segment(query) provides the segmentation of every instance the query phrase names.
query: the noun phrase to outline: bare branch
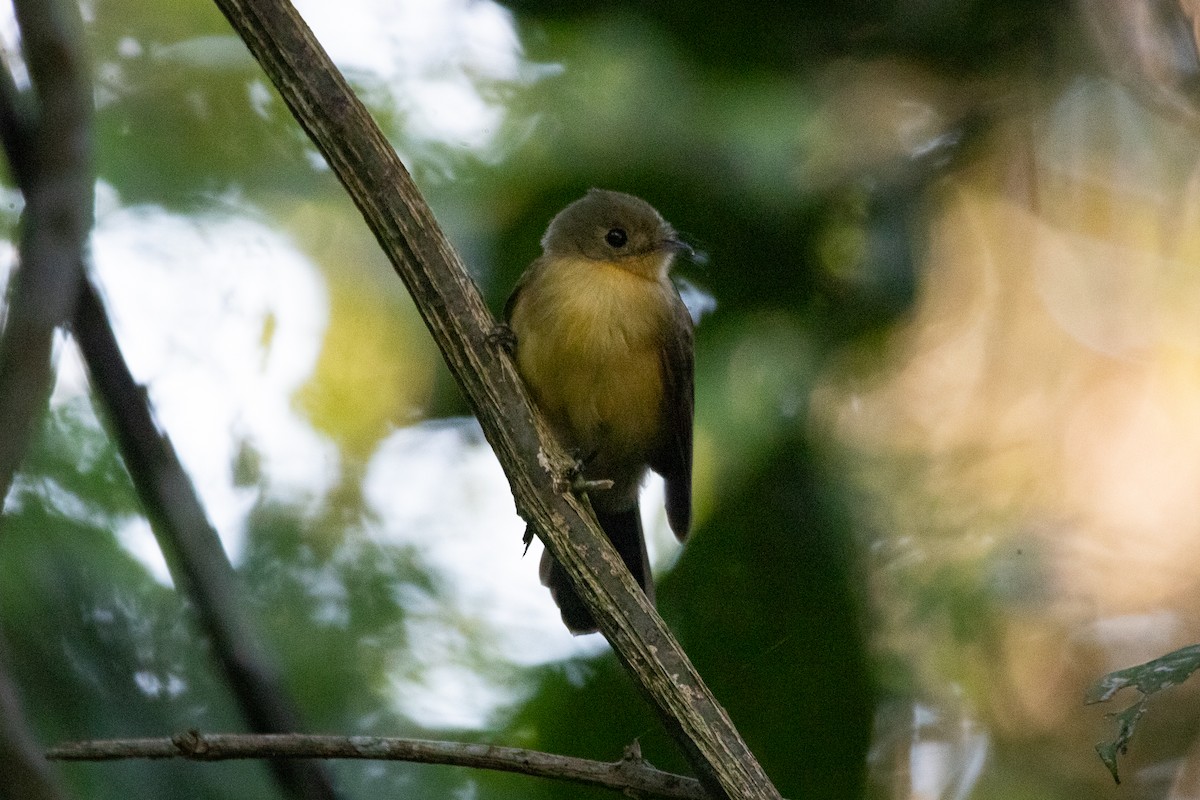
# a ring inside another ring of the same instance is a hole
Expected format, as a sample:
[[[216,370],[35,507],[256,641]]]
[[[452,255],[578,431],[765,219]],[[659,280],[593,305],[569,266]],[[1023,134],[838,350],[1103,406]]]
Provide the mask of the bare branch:
[[[10,71],[0,61],[0,141],[7,155],[10,172],[17,186],[27,186],[32,184],[33,160],[31,150],[34,140],[32,128],[33,124],[33,115],[29,105],[29,98],[19,90]]]
[[[90,172],[91,90],[84,77],[78,19],[64,19],[62,5],[79,14],[74,4],[23,1],[16,3],[38,104],[19,92],[8,70],[0,69],[0,135],[12,172],[27,199],[22,256],[0,352],[0,418],[6,421],[0,443],[0,502],[6,492],[51,388],[50,347],[54,329],[73,313],[72,328],[136,488],[177,584],[191,596],[202,626],[252,728],[261,731],[291,731],[301,727],[282,687],[282,679],[238,603],[239,587],[227,557],[169,440],[155,425],[147,396],[134,380],[124,360],[95,287],[83,275],[83,246],[91,226],[93,179]],[[315,763],[274,764],[279,782],[298,798],[328,800],[336,797],[323,766]],[[21,425],[22,413],[30,416],[28,424]]]
[[[38,96],[43,132],[35,138],[29,98],[20,92],[7,68],[0,68],[0,138],[8,158],[12,175],[21,183],[26,198],[19,249],[20,264],[12,283],[0,346],[0,448],[0,508],[47,404],[53,380],[52,348],[54,329],[65,323],[73,305],[83,249],[92,221],[91,129],[92,111],[91,86],[84,63],[78,6],[67,2],[15,3],[33,86]],[[0,770],[7,791],[32,800],[61,800],[66,795],[38,752],[39,748],[26,723],[17,691],[0,645]]]
[[[52,349],[54,331],[67,322],[74,305],[80,274],[81,256],[92,225],[93,204],[91,83],[84,59],[78,6],[73,3],[18,0],[15,7],[38,110],[37,137],[20,138],[31,127],[10,75],[5,78],[0,100],[6,104],[5,116],[11,115],[3,140],[14,175],[24,177],[25,208],[22,217],[18,268],[11,281],[9,300],[0,347],[0,420],[5,421],[0,441],[0,505],[7,494],[47,404],[53,382]]]
[[[534,409],[507,353],[490,337],[497,325],[396,153],[288,0],[216,0],[348,191],[407,288],[481,424],[510,481],[517,507],[569,575],[620,659],[696,771],[703,785],[716,797],[778,799],[777,792],[687,658],[598,527],[587,505],[568,490],[571,460],[554,441]]]
[[[470,767],[556,779],[616,790],[638,796],[665,798],[672,800],[706,800],[708,795],[696,779],[657,770],[641,758],[640,748],[632,745],[620,761],[604,762],[556,755],[525,749],[453,742],[361,736],[263,735],[202,734],[192,731],[169,738],[154,738],[87,741],[64,744],[50,750],[46,757],[53,760],[87,761],[144,758],[152,759],[181,758],[202,761],[266,758],[374,759]]]
[[[302,727],[284,689],[280,671],[265,648],[246,614],[236,574],[167,435],[157,427],[144,389],[136,383],[123,357],[96,288],[87,279],[82,284],[72,328],[88,368],[90,379],[102,404],[126,465],[175,581],[192,598],[205,631],[236,698],[252,729],[261,732],[293,731]],[[312,762],[272,765],[280,782],[297,796],[314,800],[336,797],[330,778],[322,765]]]

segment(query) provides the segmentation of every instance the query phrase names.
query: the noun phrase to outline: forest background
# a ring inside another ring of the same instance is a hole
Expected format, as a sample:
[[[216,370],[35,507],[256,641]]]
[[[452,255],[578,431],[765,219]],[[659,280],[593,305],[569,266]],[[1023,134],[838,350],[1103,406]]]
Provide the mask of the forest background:
[[[659,610],[786,797],[1192,797],[1200,788],[1194,686],[1152,703],[1116,787],[1091,749],[1113,726],[1082,697],[1100,675],[1200,640],[1200,454],[1200,198],[1195,27],[1188,3],[809,3],[754,13],[714,4],[354,3],[297,5],[392,140],[494,309],[499,309],[553,213],[592,185],[629,191],[652,201],[701,253],[678,271],[697,315],[696,532],[682,551],[672,544],[651,485],[645,505],[659,577]],[[192,476],[308,730],[503,743],[609,760],[634,738],[657,767],[688,768],[600,637],[570,638],[538,581],[505,480],[419,318],[354,207],[214,5],[97,0],[82,7],[96,86],[96,224],[90,256],[122,348]],[[0,531],[0,632],[27,715],[40,742],[242,729],[245,725],[162,559],[69,339],[62,339],[52,408],[6,503]],[[276,797],[280,791],[261,764],[127,763],[55,767],[79,797]],[[585,797],[603,794],[523,777],[425,766],[346,763],[331,767],[344,796]],[[9,178],[0,207],[0,275],[12,270],[22,200]],[[5,21],[6,61],[20,75],[14,23]]]

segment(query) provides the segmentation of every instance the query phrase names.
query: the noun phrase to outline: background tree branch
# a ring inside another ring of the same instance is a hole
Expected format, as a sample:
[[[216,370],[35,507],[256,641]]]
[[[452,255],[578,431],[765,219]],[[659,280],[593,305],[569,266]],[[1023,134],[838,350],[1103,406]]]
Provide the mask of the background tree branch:
[[[372,759],[459,766],[524,774],[606,788],[640,797],[654,797],[672,800],[703,800],[709,796],[696,779],[657,770],[641,758],[640,748],[632,745],[620,761],[606,762],[562,756],[527,749],[478,744],[364,736],[253,735],[203,734],[194,731],[172,737],[94,741],[69,743],[51,749],[45,757],[57,760],[95,760],[184,758],[201,761],[273,758]]]
[[[340,179],[408,289],[458,383],[471,404],[510,481],[518,510],[569,574],[620,659],[711,793],[722,798],[778,798],[778,793],[684,653],[634,582],[582,501],[568,490],[566,478],[572,462],[555,443],[530,403],[510,358],[488,338],[496,323],[396,153],[291,4],[283,0],[215,0]]]
[[[5,642],[0,635],[0,794],[5,797],[18,797],[24,800],[65,800],[66,795],[42,753],[41,747],[30,732],[16,685],[9,669]]]
[[[92,225],[94,177],[91,170],[92,92],[83,48],[78,7],[74,2],[17,0],[16,8],[35,99],[20,91],[8,70],[0,68],[0,136],[12,174],[27,201],[22,217],[21,260],[11,288],[0,354],[0,418],[5,422],[0,442],[0,499],[5,496],[44,411],[53,382],[51,347],[55,329],[69,321],[125,463],[176,583],[193,601],[200,624],[252,730],[260,732],[293,732],[302,726],[283,688],[281,675],[243,611],[235,572],[168,437],[156,426],[148,398],[125,363],[96,287],[84,275],[84,247]],[[324,766],[318,762],[271,762],[276,777],[290,795],[307,800],[332,800],[336,795]],[[15,745],[15,705],[0,735],[0,761],[34,749]],[[40,763],[25,771],[31,776],[45,771]],[[4,697],[15,704],[15,690]]]
[[[53,382],[52,349],[55,330],[66,321],[73,305],[81,257],[92,220],[92,107],[90,78],[82,54],[81,21],[76,3],[19,0],[15,5],[31,82],[30,93],[21,93],[7,68],[0,65],[0,139],[9,155],[10,171],[25,191],[17,272],[12,279],[0,342],[0,416],[4,429],[0,436],[0,512],[31,439],[45,411]],[[39,753],[40,749],[25,720],[17,687],[10,677],[3,635],[0,631],[0,770],[6,792],[32,800],[59,800],[66,795]],[[34,104],[29,94],[35,94],[42,125],[39,136],[33,137],[28,110]]]
[[[299,716],[284,688],[281,672],[244,610],[243,594],[235,571],[168,436],[156,425],[146,391],[136,383],[123,357],[97,289],[89,280],[84,280],[72,325],[94,388],[176,585],[182,588],[195,604],[199,624],[213,645],[214,654],[251,729],[261,733],[293,732],[303,727]],[[318,761],[270,762],[279,781],[293,796],[315,800],[337,797],[330,775]]]
[[[10,74],[5,76],[0,94],[5,142],[8,146],[12,175],[22,180],[25,205],[21,220],[18,267],[11,279],[0,349],[0,420],[4,420],[4,435],[0,437],[0,508],[46,407],[53,382],[52,349],[55,330],[66,323],[75,303],[82,253],[92,225],[93,203],[92,134],[93,107],[90,78],[82,51],[80,10],[72,3],[19,0],[14,2],[33,98],[19,94]],[[28,128],[21,110],[36,103],[38,136],[22,137]]]

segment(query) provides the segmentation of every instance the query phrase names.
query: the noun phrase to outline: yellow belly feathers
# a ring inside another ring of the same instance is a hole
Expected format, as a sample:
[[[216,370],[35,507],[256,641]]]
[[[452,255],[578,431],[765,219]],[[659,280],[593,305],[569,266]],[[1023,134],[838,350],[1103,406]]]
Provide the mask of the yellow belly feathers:
[[[668,318],[668,287],[611,264],[580,259],[556,262],[536,276],[537,291],[525,291],[514,309],[511,324],[518,341],[518,367],[542,409],[568,446],[577,449],[584,458],[600,450],[601,460],[611,465],[645,461],[659,430],[663,389],[661,368],[662,332]]]

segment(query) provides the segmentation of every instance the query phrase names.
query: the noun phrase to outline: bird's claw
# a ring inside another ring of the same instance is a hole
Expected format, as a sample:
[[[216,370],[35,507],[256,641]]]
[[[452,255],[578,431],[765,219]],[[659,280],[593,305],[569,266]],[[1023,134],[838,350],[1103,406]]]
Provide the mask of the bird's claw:
[[[503,350],[510,355],[514,354],[517,343],[517,338],[515,333],[509,325],[505,323],[498,323],[486,336],[487,342],[491,345],[496,346]]]
[[[586,494],[590,492],[597,491],[611,490],[614,485],[614,481],[610,479],[598,479],[594,480],[586,479],[581,474],[577,474],[572,480],[570,484],[571,490],[577,494]]]
[[[609,490],[613,488],[614,481],[607,479],[589,479],[584,477],[584,471],[586,464],[594,458],[597,453],[593,452],[580,459],[577,453],[574,463],[567,473],[568,488],[575,494],[584,495],[590,492]]]

